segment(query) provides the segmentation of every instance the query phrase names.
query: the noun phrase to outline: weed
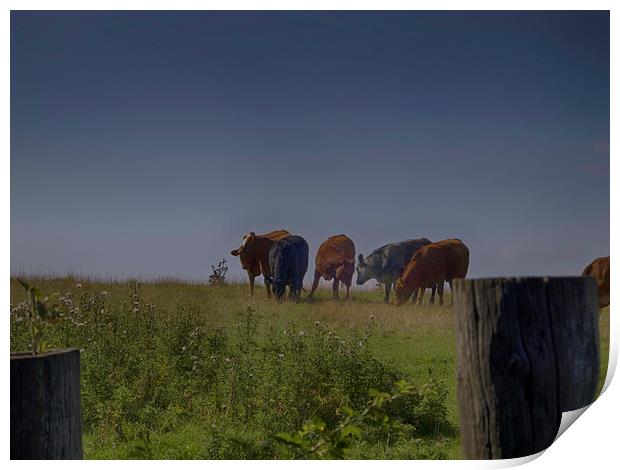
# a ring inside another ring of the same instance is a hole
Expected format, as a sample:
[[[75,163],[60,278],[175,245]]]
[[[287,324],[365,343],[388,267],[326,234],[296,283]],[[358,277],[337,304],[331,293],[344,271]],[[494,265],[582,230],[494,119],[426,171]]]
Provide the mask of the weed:
[[[211,265],[212,272],[209,276],[209,283],[212,285],[220,285],[225,283],[226,277],[228,270],[227,262],[225,258],[224,258],[218,263],[217,267]]]

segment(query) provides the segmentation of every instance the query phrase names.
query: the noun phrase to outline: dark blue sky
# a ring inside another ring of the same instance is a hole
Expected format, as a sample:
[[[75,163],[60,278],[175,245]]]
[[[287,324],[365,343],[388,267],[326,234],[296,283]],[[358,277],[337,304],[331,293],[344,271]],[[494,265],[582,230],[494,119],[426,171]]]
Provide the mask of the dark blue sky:
[[[382,12],[362,13],[90,12],[13,12],[11,16],[11,269],[13,273],[75,273],[109,276],[206,278],[210,265],[226,255],[234,277],[242,274],[229,250],[239,245],[243,233],[284,228],[309,240],[312,262],[319,244],[330,235],[347,232],[363,255],[385,243],[424,235],[434,240],[457,236],[471,248],[470,275],[577,274],[591,259],[609,253],[609,14],[605,12]]]

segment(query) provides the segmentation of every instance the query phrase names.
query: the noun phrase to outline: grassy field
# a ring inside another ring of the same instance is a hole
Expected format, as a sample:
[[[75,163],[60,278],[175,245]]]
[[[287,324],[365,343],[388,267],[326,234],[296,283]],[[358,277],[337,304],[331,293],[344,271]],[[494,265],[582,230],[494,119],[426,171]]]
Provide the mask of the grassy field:
[[[406,379],[416,386],[413,397],[391,403],[384,413],[401,421],[392,425],[363,424],[361,434],[347,438],[346,458],[456,458],[460,456],[455,380],[455,342],[451,307],[383,305],[381,292],[354,291],[352,301],[336,303],[329,300],[332,291],[320,290],[313,303],[277,303],[266,299],[260,287],[254,299],[249,298],[246,285],[232,284],[217,287],[176,282],[95,282],[66,278],[58,279],[30,279],[45,293],[58,292],[70,319],[61,323],[49,337],[53,347],[81,347],[85,458],[293,458],[300,454],[274,437],[278,433],[299,431],[306,420],[318,415],[331,429],[344,419],[340,411],[344,405],[360,411],[366,405],[370,388],[389,391],[397,379]],[[13,351],[27,349],[29,340],[24,322],[18,319],[26,293],[11,279],[11,346]],[[604,382],[609,346],[609,312],[606,308],[600,315],[602,370],[600,384]]]

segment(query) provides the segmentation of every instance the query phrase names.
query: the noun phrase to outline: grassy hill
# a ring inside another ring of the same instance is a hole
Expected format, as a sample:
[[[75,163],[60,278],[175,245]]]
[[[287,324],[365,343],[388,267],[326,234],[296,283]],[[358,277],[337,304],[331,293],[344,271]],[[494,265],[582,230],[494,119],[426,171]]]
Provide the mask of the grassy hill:
[[[346,458],[460,458],[455,375],[455,341],[451,307],[383,305],[381,292],[354,291],[351,302],[331,302],[331,290],[319,290],[313,303],[278,303],[267,299],[260,286],[254,298],[249,298],[247,286],[239,284],[212,286],[169,281],[155,282],[97,282],[67,278],[29,280],[46,293],[61,292],[60,301],[68,316],[48,336],[52,347],[82,347],[82,405],[86,458],[291,458],[300,455],[276,438],[277,433],[299,431],[308,418],[319,417],[329,430],[342,423],[344,406],[361,411],[368,401],[371,388],[393,393],[396,380],[405,379],[415,384],[415,393],[386,405],[385,415],[400,422],[389,424],[364,423],[359,434],[347,438]],[[27,350],[29,341],[26,322],[19,319],[26,293],[11,279],[11,350]],[[606,308],[600,315],[603,384],[607,365],[609,338],[609,312]]]

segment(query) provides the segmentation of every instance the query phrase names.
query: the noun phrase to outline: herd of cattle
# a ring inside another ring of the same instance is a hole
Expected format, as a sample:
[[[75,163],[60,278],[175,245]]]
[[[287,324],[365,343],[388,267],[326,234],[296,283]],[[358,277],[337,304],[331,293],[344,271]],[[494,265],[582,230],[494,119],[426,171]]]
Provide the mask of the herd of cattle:
[[[316,255],[313,285],[308,295],[308,300],[312,299],[321,277],[328,281],[333,280],[333,298],[338,300],[340,283],[344,284],[348,299],[354,271],[357,271],[357,284],[362,285],[373,278],[385,286],[384,302],[389,302],[390,292],[394,288],[397,305],[407,302],[410,297],[414,303],[421,304],[425,290],[431,288],[430,304],[434,303],[436,292],[439,297],[439,303],[443,304],[444,285],[447,281],[452,289],[452,279],[465,278],[469,265],[469,249],[460,239],[450,239],[434,242],[426,238],[413,239],[387,244],[375,250],[365,258],[359,253],[357,269],[355,265],[355,245],[348,236],[341,234],[330,237],[321,244]],[[303,285],[303,280],[308,268],[309,246],[303,237],[291,234],[284,229],[259,235],[252,232],[243,236],[241,246],[230,253],[234,256],[238,256],[243,268],[248,274],[251,296],[254,292],[254,281],[257,276],[263,275],[268,298],[273,294],[278,299],[282,299],[288,286],[290,299],[299,301]],[[584,270],[582,275],[595,277],[598,287],[600,308],[609,305],[609,278],[610,264],[609,257],[595,259]]]

